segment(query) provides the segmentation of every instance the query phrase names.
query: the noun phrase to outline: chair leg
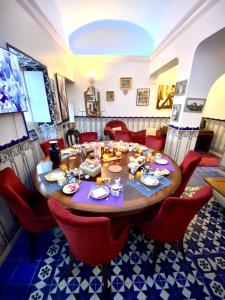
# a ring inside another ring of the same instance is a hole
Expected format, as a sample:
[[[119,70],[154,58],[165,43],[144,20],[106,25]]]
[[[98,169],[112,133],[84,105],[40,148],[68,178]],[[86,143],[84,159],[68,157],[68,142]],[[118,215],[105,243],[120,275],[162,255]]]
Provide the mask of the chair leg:
[[[106,292],[106,296],[108,299],[110,292],[110,290],[108,286],[108,264],[102,264],[101,266],[103,274],[103,284]]]
[[[184,257],[185,259],[185,254],[183,244],[183,239],[182,239],[178,241],[178,245],[179,249]]]
[[[155,270],[155,267],[157,259],[159,255],[163,248],[164,244],[162,242],[156,241],[155,240],[154,244],[153,257],[152,269]]]
[[[75,260],[71,252],[70,253],[69,262],[66,272],[67,277],[69,277],[70,274],[73,268],[74,262]]]
[[[36,234],[32,232],[28,232],[28,235],[30,247],[30,260],[34,260],[35,258],[35,252],[36,238]]]

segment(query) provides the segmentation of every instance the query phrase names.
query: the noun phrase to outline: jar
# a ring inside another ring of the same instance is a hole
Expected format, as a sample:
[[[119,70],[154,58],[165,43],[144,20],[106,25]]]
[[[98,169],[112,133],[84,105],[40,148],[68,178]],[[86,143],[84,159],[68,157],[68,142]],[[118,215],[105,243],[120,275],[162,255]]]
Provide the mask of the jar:
[[[51,141],[49,142],[50,146],[49,151],[50,160],[54,163],[59,163],[61,159],[61,155],[60,150],[57,146],[58,141]]]

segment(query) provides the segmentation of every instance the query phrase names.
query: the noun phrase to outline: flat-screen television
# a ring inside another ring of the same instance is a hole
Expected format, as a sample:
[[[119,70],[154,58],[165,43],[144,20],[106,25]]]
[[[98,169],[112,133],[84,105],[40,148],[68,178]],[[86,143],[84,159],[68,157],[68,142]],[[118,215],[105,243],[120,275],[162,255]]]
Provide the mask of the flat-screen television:
[[[5,113],[20,112],[27,111],[27,97],[25,91],[23,80],[16,55],[9,52],[1,48],[0,49],[0,113]]]

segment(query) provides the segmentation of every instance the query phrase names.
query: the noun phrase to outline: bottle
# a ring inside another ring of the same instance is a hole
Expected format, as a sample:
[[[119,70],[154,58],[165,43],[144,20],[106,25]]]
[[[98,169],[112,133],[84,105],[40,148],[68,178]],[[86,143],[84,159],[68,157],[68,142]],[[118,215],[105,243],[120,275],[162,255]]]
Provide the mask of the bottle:
[[[49,142],[50,146],[49,151],[50,160],[54,163],[59,163],[61,159],[61,155],[60,150],[57,146],[58,141],[51,141]]]

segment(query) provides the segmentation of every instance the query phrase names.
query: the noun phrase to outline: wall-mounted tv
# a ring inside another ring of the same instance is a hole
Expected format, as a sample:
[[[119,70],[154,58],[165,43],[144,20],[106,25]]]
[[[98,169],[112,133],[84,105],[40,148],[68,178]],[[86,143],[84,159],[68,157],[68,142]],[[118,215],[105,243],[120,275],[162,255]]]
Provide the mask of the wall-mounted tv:
[[[23,81],[22,75],[18,63],[17,56],[1,48],[0,49],[0,113],[5,113],[20,112],[27,111],[27,99],[24,86]]]

